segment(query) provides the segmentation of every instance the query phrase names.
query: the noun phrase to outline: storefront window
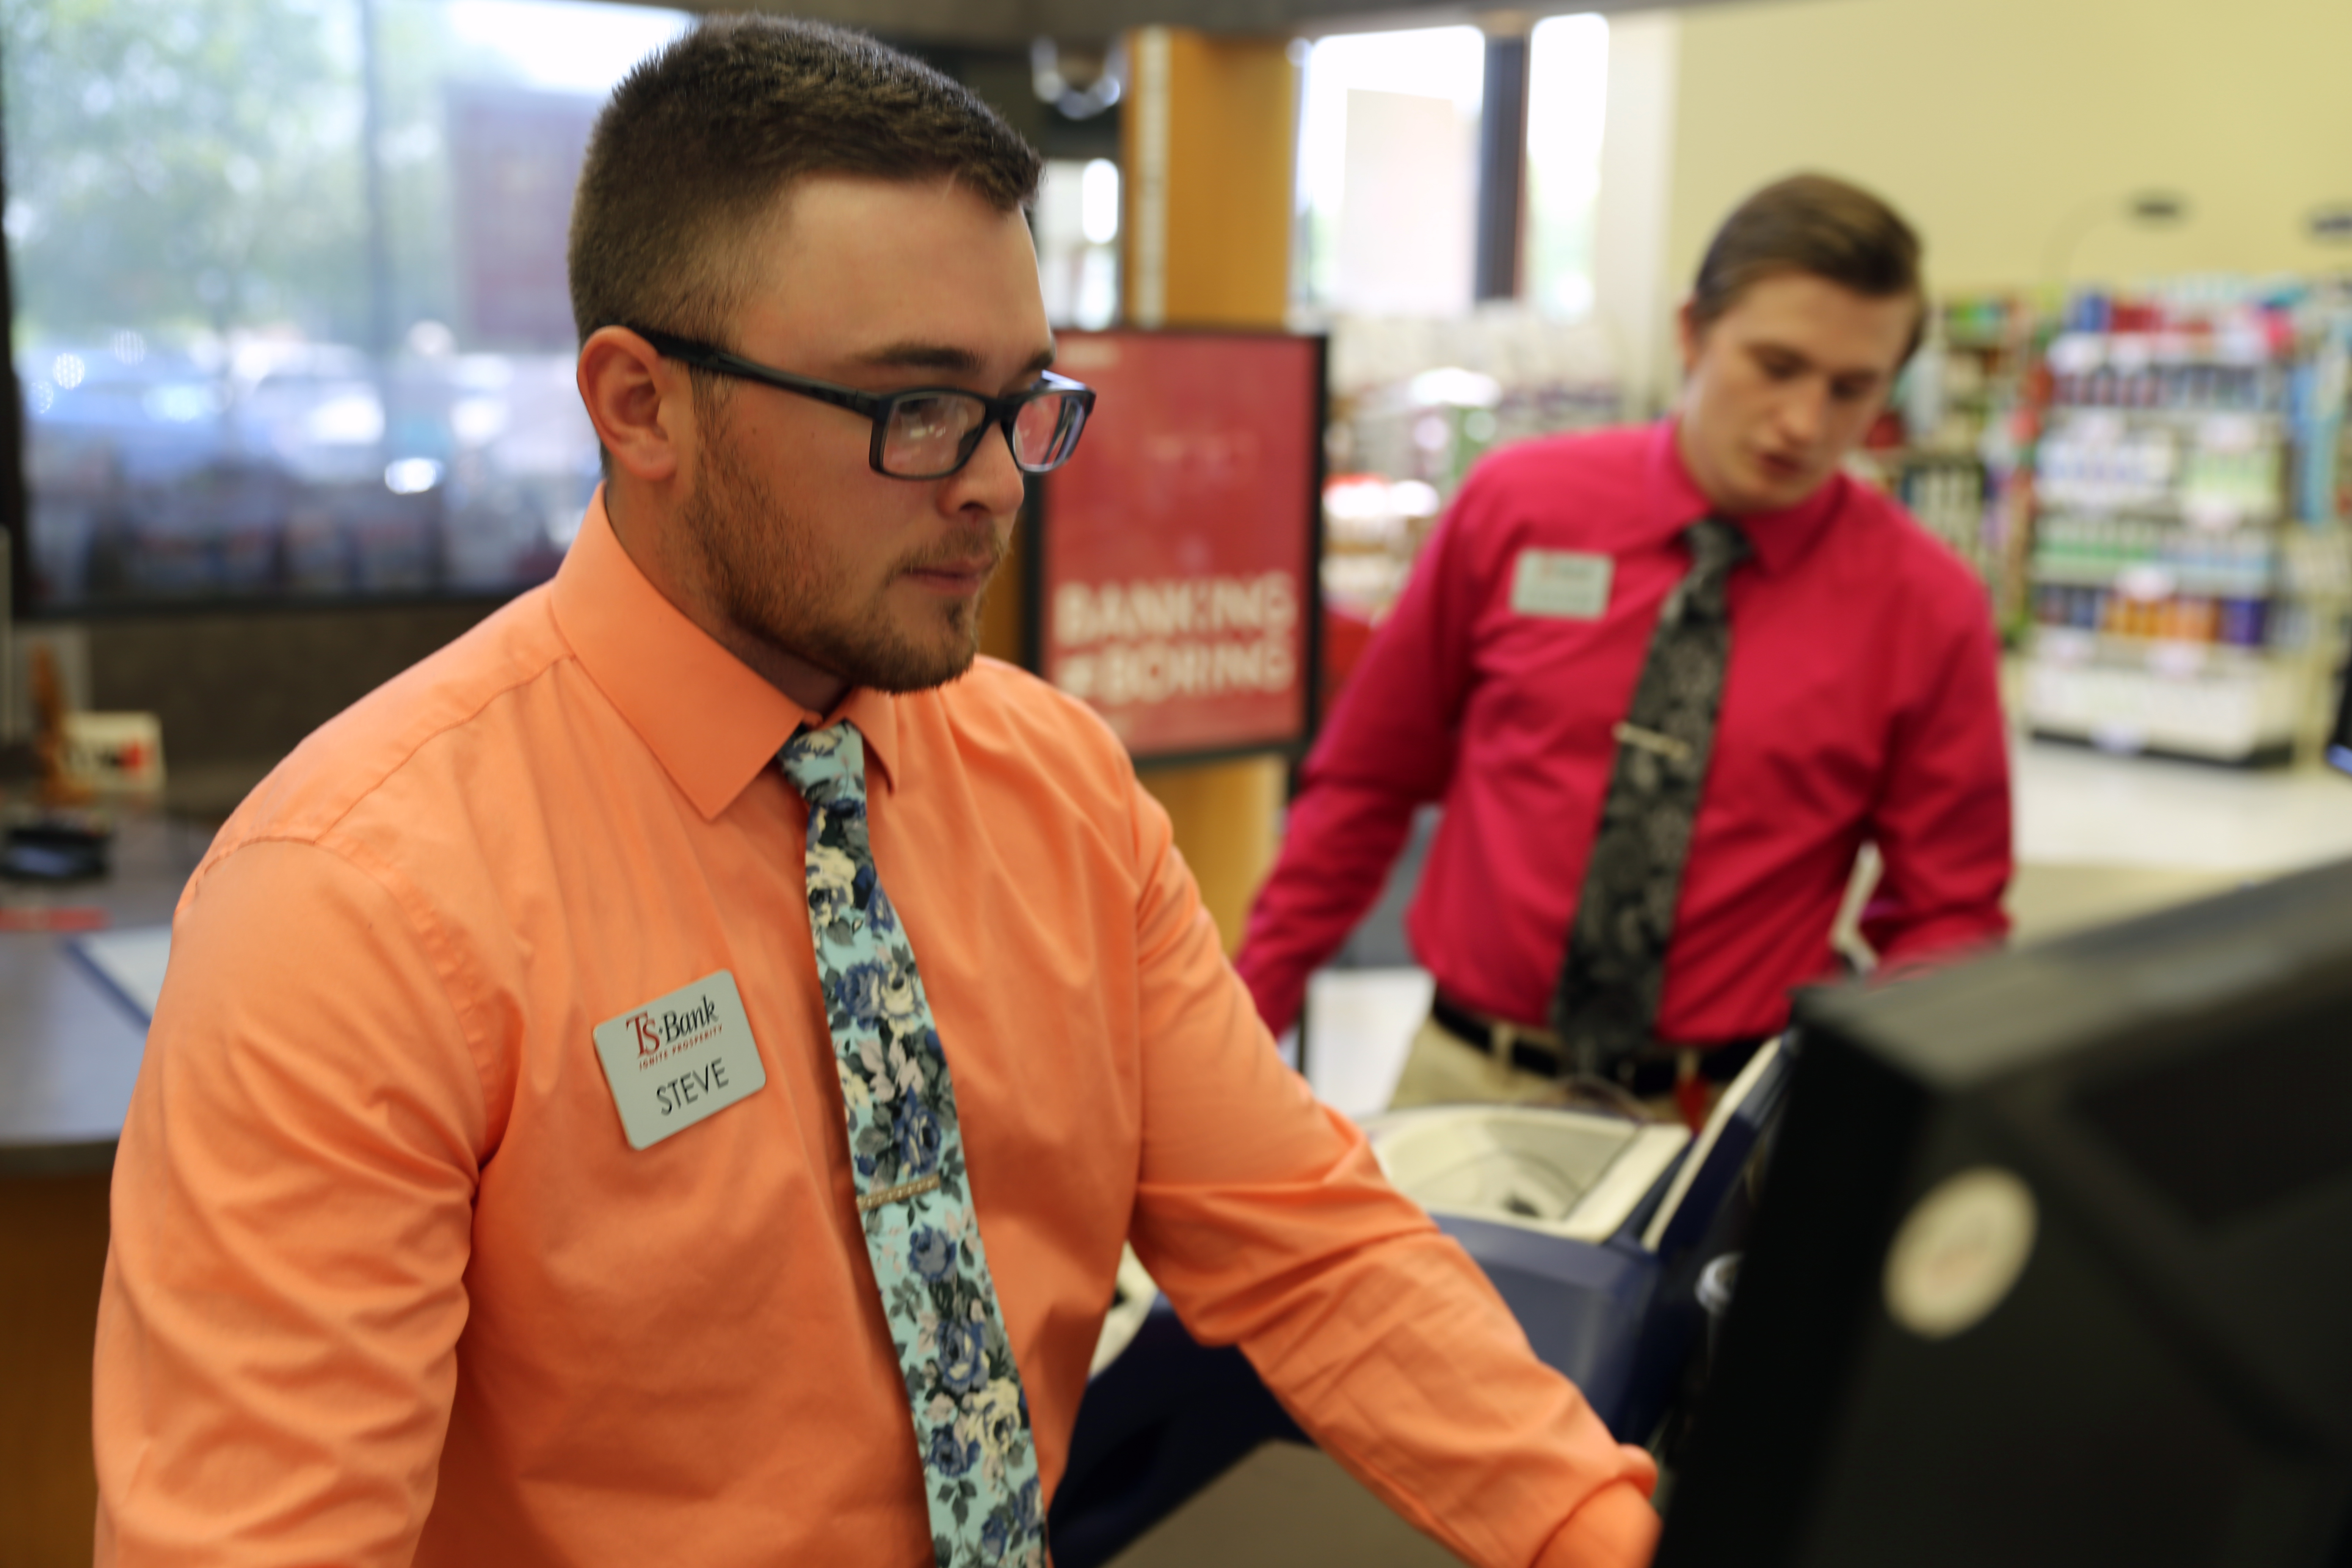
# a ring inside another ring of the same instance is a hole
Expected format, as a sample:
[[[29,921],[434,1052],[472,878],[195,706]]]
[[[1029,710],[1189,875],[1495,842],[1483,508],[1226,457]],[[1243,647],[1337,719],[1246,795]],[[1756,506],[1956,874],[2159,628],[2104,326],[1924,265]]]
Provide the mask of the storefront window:
[[[1484,39],[1475,26],[1332,36],[1314,43],[1306,65],[1298,182],[1304,292],[1311,303],[1336,310],[1373,314],[1447,315],[1467,311],[1472,302],[1477,168],[1476,139],[1484,81]]]
[[[1119,313],[1118,244],[1121,197],[1119,167],[1108,159],[1077,160],[1048,159],[1045,164],[1034,215],[1041,286],[1049,321],[1055,326],[1096,330],[1108,326]]]
[[[596,479],[596,443],[572,388],[573,332],[564,274],[564,237],[575,175],[595,111],[619,76],[688,24],[683,14],[605,4],[528,0],[4,0],[7,240],[14,288],[13,354],[25,402],[33,605],[51,613],[174,602],[510,591],[551,573]]]
[[[1607,86],[1609,42],[1608,23],[1597,14],[1549,18],[1533,29],[1529,54],[1525,290],[1531,302],[1545,314],[1573,319],[1589,314],[1594,300],[1594,227]]]

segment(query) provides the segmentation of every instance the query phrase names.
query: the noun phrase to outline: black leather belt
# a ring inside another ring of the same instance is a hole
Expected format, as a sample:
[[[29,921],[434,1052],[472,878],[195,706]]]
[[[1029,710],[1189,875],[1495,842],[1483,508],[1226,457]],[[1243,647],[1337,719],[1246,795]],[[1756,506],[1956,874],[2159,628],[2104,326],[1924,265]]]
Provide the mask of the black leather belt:
[[[1452,1002],[1441,993],[1433,999],[1431,1018],[1446,1032],[1517,1069],[1549,1078],[1565,1078],[1570,1071],[1556,1036],[1549,1031],[1488,1018]],[[1681,1076],[1681,1058],[1688,1053],[1700,1078],[1723,1084],[1734,1079],[1769,1037],[1756,1037],[1709,1046],[1653,1045],[1617,1064],[1612,1079],[1623,1089],[1643,1099],[1671,1094]]]

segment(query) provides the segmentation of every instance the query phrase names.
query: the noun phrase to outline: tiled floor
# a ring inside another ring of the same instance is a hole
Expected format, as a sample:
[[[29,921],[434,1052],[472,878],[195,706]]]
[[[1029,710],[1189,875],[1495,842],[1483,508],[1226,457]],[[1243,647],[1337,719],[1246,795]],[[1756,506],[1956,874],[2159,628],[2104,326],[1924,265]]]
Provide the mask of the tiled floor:
[[[2021,746],[2015,757],[2018,858],[2026,867],[2130,868],[2252,878],[2352,857],[2352,778],[2325,770],[2245,772],[2210,765],[2110,756],[2088,750],[2048,744]]]
[[[2127,917],[2298,868],[2352,857],[2352,779],[2324,772],[2247,773],[2189,763],[2168,763],[2049,745],[2024,745],[2016,756],[2018,873],[2010,901],[2019,942],[2032,942]],[[1297,1564],[1346,1563],[1351,1568],[1435,1568],[1454,1559],[1396,1519],[1319,1452],[1274,1444],[1234,1468],[1117,1559],[1117,1568],[1294,1568]],[[1316,980],[1309,1000],[1308,1073],[1319,1094],[1340,1110],[1360,1116],[1382,1107],[1431,992],[1426,973],[1406,966],[1393,931],[1366,930],[1349,950],[1367,967],[1328,970]],[[1405,891],[1400,881],[1369,926],[1393,921]]]

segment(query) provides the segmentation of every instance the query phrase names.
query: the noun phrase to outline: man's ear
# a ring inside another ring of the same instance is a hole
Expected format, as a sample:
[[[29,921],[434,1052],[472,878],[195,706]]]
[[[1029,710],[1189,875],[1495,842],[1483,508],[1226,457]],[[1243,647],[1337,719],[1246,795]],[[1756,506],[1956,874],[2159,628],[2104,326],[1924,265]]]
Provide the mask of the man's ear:
[[[1679,308],[1676,316],[1677,338],[1681,357],[1683,373],[1686,377],[1694,370],[1699,354],[1706,328],[1698,323],[1696,313],[1696,301],[1687,298]]]
[[[688,379],[682,368],[667,362],[637,333],[620,326],[607,326],[592,334],[580,350],[576,368],[577,385],[583,404],[614,469],[645,482],[662,483],[679,471],[683,443],[691,438],[692,411]]]

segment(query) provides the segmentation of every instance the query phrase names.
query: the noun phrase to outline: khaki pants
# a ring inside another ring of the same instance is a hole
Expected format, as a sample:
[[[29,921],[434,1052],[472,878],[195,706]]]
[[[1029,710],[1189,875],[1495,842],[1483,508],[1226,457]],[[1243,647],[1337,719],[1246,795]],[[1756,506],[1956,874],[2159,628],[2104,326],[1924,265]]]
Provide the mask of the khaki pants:
[[[1560,1100],[1564,1086],[1553,1077],[1521,1070],[1464,1041],[1429,1017],[1423,1020],[1415,1033],[1407,1061],[1388,1105],[1391,1109],[1460,1102],[1516,1103]]]
[[[1684,1122],[1683,1110],[1672,1094],[1638,1100],[1584,1091],[1551,1076],[1521,1070],[1463,1040],[1431,1018],[1425,1018],[1414,1035],[1408,1058],[1388,1105],[1391,1110],[1449,1103],[1539,1103],[1579,1106],[1622,1113],[1638,1111],[1654,1121]],[[1711,1110],[1724,1086],[1709,1083],[1706,1106]]]

